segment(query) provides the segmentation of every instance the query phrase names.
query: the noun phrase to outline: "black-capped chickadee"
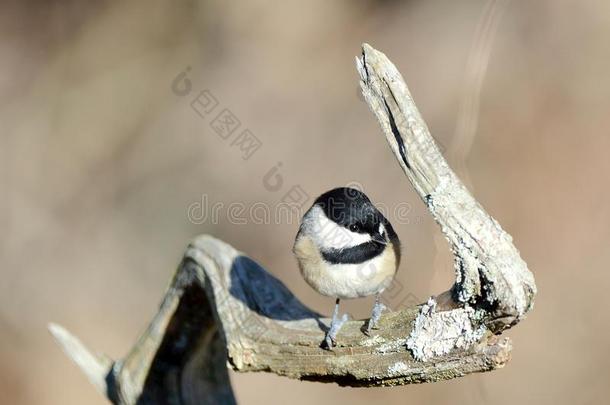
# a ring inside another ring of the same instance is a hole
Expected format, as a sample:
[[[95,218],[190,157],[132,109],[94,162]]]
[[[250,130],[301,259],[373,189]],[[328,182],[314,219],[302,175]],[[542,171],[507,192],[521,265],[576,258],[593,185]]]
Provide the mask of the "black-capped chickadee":
[[[367,335],[376,325],[384,308],[379,295],[390,285],[399,266],[400,258],[400,242],[390,223],[362,191],[351,188],[336,188],[321,195],[303,216],[293,249],[302,275],[308,284],[320,294],[337,298],[330,327],[322,344],[329,349],[336,345],[336,335],[348,318],[346,313],[340,318],[338,313],[340,300],[375,295],[375,302],[367,328]]]

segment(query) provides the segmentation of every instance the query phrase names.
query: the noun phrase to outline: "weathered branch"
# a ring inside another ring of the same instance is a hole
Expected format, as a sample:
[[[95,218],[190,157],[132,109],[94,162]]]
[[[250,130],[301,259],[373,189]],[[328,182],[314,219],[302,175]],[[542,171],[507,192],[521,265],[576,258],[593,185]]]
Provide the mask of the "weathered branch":
[[[399,72],[384,54],[364,44],[362,55],[357,61],[363,95],[378,119],[389,143],[401,167],[428,208],[449,242],[455,257],[456,282],[451,291],[452,299],[462,307],[452,311],[451,315],[434,310],[437,304],[433,299],[422,311],[407,345],[418,359],[427,359],[439,354],[446,353],[457,345],[476,341],[488,330],[495,333],[514,325],[531,310],[536,290],[534,278],[512,243],[512,239],[500,226],[476,201],[450,168],[438,149]],[[467,333],[460,332],[465,327]]]
[[[319,348],[329,321],[306,307],[279,281],[248,257],[209,235],[194,240],[188,248],[156,316],[129,354],[123,359],[113,363],[106,358],[91,355],[78,340],[56,325],[50,330],[67,353],[83,370],[94,385],[116,404],[167,404],[234,403],[226,365],[238,371],[265,371],[298,379],[336,383],[349,386],[384,386],[443,380],[502,367],[509,359],[510,341],[492,334],[514,325],[531,309],[535,292],[534,279],[512,244],[510,238],[470,195],[450,169],[436,147],[399,73],[383,54],[364,44],[362,56],[357,60],[363,94],[376,115],[401,166],[447,237],[456,256],[456,282],[450,292],[431,299],[424,305],[384,315],[375,336],[369,337],[362,334],[363,320],[348,322],[340,332],[339,346],[330,352]]]

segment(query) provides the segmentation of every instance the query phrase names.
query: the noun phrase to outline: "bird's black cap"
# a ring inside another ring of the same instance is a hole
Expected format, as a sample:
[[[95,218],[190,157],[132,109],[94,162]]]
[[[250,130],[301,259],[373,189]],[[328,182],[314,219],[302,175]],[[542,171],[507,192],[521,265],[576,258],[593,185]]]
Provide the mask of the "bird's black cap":
[[[359,190],[347,187],[339,187],[326,192],[316,199],[314,203],[322,208],[327,217],[338,224],[357,232],[363,233],[367,232],[372,234],[376,232],[380,223],[389,223],[377,209],[366,195]]]

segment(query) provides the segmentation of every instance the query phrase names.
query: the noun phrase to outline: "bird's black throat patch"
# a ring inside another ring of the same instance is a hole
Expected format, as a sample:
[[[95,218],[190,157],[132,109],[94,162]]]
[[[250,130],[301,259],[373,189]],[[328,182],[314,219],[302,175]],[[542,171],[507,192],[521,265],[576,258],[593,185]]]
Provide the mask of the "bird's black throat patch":
[[[384,251],[386,245],[375,241],[371,241],[353,247],[338,249],[330,249],[321,251],[322,256],[325,261],[331,264],[361,264],[378,256]]]

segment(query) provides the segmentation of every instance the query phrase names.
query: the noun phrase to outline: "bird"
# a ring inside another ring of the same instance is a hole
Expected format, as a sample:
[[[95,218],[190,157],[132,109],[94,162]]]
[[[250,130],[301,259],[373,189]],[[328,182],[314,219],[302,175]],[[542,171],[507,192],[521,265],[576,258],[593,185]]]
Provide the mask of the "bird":
[[[339,304],[342,299],[353,299],[375,295],[375,300],[366,331],[367,336],[375,328],[385,307],[381,301],[381,293],[391,285],[400,263],[401,255],[401,248],[399,239],[391,224],[362,191],[349,187],[338,187],[324,193],[318,197],[302,217],[293,247],[293,252],[297,260],[301,275],[309,286],[322,295],[335,298],[335,304],[331,322],[324,339],[321,343],[321,347],[331,350],[336,344],[337,335],[342,326],[349,318],[347,314],[339,315]]]

